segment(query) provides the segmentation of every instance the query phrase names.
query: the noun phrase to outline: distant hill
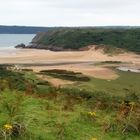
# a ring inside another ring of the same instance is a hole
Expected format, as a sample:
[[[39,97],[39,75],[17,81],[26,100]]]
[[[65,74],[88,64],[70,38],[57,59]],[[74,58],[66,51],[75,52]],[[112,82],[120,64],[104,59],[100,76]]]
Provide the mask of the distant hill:
[[[46,32],[50,29],[65,29],[65,27],[43,27],[27,26],[8,26],[0,25],[0,34],[35,34],[39,32]],[[97,26],[95,27],[91,27],[90,28],[103,29],[135,29],[140,28],[140,26]],[[88,28],[90,27],[81,27],[82,28]]]
[[[0,34],[35,34],[39,32],[45,32],[49,30],[51,28],[47,27],[36,27],[22,26],[0,26]]]
[[[78,50],[83,47],[91,45],[101,45],[113,47],[118,48],[125,49],[129,51],[133,51],[139,53],[140,53],[140,28],[58,28],[60,29],[51,30],[47,32],[39,33],[36,36],[32,41],[33,45],[27,47],[32,47],[41,49],[60,50],[67,50],[71,49],[74,50]]]

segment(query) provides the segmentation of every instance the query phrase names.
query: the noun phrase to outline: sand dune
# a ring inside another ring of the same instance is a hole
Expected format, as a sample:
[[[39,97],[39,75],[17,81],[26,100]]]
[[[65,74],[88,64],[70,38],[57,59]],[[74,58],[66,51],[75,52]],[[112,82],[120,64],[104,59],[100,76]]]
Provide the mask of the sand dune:
[[[0,63],[41,63],[50,62],[55,61],[53,62],[66,61],[117,61],[130,62],[136,64],[140,64],[140,55],[137,55],[133,53],[125,53],[114,56],[109,56],[105,54],[100,50],[94,51],[96,50],[83,51],[79,51],[61,52],[54,52],[47,50],[28,49],[20,49],[17,51],[15,51],[15,54],[9,55],[8,56],[2,55],[0,57]]]

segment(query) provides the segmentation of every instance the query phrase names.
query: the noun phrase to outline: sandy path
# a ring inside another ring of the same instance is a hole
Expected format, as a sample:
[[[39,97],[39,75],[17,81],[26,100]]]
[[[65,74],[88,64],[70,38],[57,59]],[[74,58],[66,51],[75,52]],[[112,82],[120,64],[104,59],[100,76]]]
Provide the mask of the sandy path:
[[[58,79],[59,78],[54,78],[50,76],[38,75],[36,75],[37,77],[43,80],[46,80],[47,81],[52,85],[56,87],[64,86],[69,85],[74,83],[74,82],[66,80]]]

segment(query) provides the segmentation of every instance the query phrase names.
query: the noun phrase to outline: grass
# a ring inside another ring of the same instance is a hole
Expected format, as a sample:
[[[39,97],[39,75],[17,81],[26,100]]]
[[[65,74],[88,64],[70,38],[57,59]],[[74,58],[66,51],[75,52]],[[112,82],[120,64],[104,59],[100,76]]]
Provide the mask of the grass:
[[[104,125],[108,125],[104,123],[106,122],[110,123],[114,123],[114,120],[117,113],[115,112],[108,112],[105,110],[100,110],[98,109],[93,111],[96,111],[97,116],[92,120],[93,119],[89,117],[88,118],[87,113],[91,110],[84,101],[82,104],[76,103],[73,107],[73,111],[67,110],[63,110],[64,104],[63,106],[62,101],[60,101],[62,97],[59,97],[58,101],[51,100],[39,98],[35,98],[31,96],[26,96],[23,94],[14,92],[6,91],[2,93],[1,94],[0,98],[4,100],[2,101],[1,102],[1,118],[0,122],[1,130],[3,125],[8,123],[13,124],[18,123],[16,124],[21,124],[25,127],[25,131],[22,136],[17,136],[16,139],[20,139],[27,140],[25,139],[37,140],[39,139],[44,140],[48,139],[49,140],[54,140],[58,139],[60,140],[64,139],[69,140],[73,139],[78,140],[91,140],[93,136],[94,137],[101,140],[106,139],[110,140],[114,139],[118,140],[123,139],[132,139],[137,140],[139,139],[139,135],[135,132],[126,132],[126,134],[122,134],[122,132],[116,129],[115,131],[110,130],[110,132],[104,132],[103,128],[100,126]],[[19,109],[12,114],[12,118],[9,114],[7,110],[3,105],[3,104],[10,103],[10,107],[14,106],[18,100],[19,103],[19,97],[21,98],[18,107]],[[101,117],[104,116],[104,118]]]
[[[109,56],[121,54],[128,51],[126,50],[128,49],[123,48],[122,50],[122,48],[118,48],[111,45],[107,45],[99,44],[101,45],[97,45],[95,48],[96,50],[101,49],[103,49],[104,53],[109,55]]]
[[[84,89],[91,89],[96,90],[100,89],[101,91],[105,91],[111,94],[112,95],[120,96],[124,96],[127,93],[135,93],[139,95],[140,95],[140,86],[139,88],[140,75],[139,73],[125,72],[120,71],[116,71],[118,74],[119,76],[120,77],[114,80],[104,80],[95,78],[91,78],[91,80],[87,83],[83,83],[76,85],[78,87]]]
[[[0,93],[0,139],[5,140],[63,140],[92,140],[94,137],[98,140],[139,140],[140,136],[140,125],[139,121],[140,117],[139,110],[140,106],[139,91],[139,83],[140,77],[137,73],[123,72],[119,72],[120,77],[117,79],[110,82],[109,81],[92,78],[91,81],[78,83],[77,85],[63,88],[54,88],[46,81],[41,80],[37,78],[33,72],[13,72],[13,74],[16,73],[22,74],[22,76],[25,81],[29,81],[27,89],[20,91],[16,86],[12,91],[8,86],[3,87],[3,89]],[[4,127],[6,123],[13,128],[8,129]],[[131,90],[134,90],[136,95],[131,97]],[[7,77],[3,79],[7,80]]]
[[[98,62],[93,65],[97,66],[104,65],[110,66],[109,65],[111,66],[111,64],[113,68],[113,64],[116,68],[117,63],[119,65],[120,64],[124,64],[126,62],[118,61],[101,61],[103,62]]]

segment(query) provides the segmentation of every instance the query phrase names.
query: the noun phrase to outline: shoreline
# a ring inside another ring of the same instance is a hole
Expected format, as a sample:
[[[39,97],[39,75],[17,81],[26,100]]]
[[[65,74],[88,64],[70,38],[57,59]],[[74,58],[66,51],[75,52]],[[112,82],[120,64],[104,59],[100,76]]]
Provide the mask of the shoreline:
[[[7,47],[0,47],[0,57],[1,57],[5,56],[3,57],[7,56],[8,57],[10,55],[16,55],[16,53],[20,50],[15,50],[17,49],[13,47],[15,46],[11,46]]]

